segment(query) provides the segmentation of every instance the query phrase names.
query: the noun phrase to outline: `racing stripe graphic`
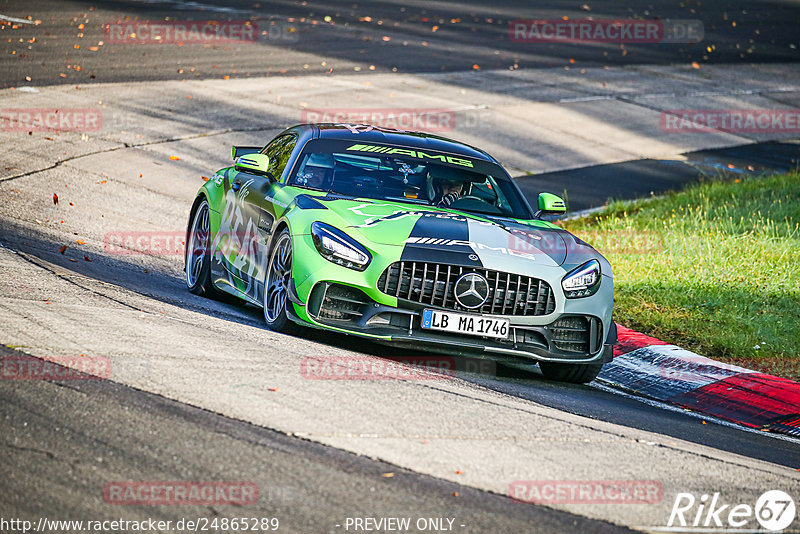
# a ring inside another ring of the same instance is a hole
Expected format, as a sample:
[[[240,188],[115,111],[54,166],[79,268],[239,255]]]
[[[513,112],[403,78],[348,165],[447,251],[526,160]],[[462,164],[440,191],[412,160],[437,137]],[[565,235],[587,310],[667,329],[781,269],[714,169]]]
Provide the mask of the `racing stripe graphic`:
[[[421,261],[468,266],[480,268],[484,266],[470,244],[470,232],[469,219],[463,216],[446,213],[438,213],[433,212],[420,215],[411,231],[401,256],[401,261]]]
[[[484,266],[489,269],[507,272],[528,273],[535,267],[557,267],[565,260],[565,243],[555,231],[542,231],[521,225],[517,232],[512,232],[497,224],[471,219],[468,224],[470,246],[479,257]]]

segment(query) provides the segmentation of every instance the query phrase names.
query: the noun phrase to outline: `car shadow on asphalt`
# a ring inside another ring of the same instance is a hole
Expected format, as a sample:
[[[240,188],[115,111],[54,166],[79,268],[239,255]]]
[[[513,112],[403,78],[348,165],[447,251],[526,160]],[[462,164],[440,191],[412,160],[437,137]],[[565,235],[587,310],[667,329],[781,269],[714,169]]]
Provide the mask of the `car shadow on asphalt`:
[[[64,241],[40,231],[6,220],[0,243],[41,268],[53,271],[52,266],[57,266],[55,274],[79,285],[79,277],[84,277],[119,287],[158,301],[235,323],[266,329],[261,309],[232,297],[221,301],[204,298],[190,293],[179,273],[172,272],[160,262],[146,268],[128,256],[88,251],[91,261],[79,260],[60,253]],[[411,365],[419,365],[421,361],[428,367],[446,368],[450,373],[465,379],[476,378],[521,379],[543,380],[536,366],[518,358],[443,354],[419,349],[380,344],[358,337],[305,327],[298,336],[309,341],[369,356],[384,358]],[[81,286],[88,290],[95,291],[90,287]]]

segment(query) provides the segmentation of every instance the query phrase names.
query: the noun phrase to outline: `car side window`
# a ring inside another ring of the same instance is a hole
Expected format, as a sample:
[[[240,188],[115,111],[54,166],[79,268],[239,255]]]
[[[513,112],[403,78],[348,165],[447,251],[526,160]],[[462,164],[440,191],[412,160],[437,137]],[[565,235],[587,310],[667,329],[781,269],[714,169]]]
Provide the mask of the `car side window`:
[[[282,174],[286,167],[288,161],[297,141],[296,135],[288,134],[274,139],[263,151],[270,159],[269,170],[276,179],[280,180]]]

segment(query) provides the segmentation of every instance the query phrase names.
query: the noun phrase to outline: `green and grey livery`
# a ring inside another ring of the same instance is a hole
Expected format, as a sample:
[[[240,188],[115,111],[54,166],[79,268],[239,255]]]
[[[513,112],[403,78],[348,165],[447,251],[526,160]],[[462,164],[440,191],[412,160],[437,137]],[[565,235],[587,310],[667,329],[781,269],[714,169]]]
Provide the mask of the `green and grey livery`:
[[[314,125],[289,127],[264,147],[233,147],[234,166],[219,170],[200,190],[191,210],[187,231],[186,282],[192,293],[209,296],[232,295],[263,308],[268,327],[291,334],[301,325],[453,354],[491,353],[536,360],[547,378],[577,382],[591,381],[611,357],[617,329],[612,319],[613,285],[611,265],[595,249],[543,218],[566,211],[562,199],[548,193],[540,194],[534,211],[504,169],[486,152],[442,137],[359,125]]]

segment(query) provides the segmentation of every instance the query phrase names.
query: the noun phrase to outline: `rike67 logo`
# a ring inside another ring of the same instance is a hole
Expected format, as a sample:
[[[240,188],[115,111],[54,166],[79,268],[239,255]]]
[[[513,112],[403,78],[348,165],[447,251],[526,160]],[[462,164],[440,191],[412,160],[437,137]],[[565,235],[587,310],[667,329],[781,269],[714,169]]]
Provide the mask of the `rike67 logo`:
[[[748,532],[758,532],[754,519],[762,529],[771,532],[780,532],[790,527],[796,517],[796,505],[791,496],[782,490],[770,490],[762,494],[753,505],[746,503],[728,503],[720,493],[704,494],[698,498],[690,493],[677,493],[676,498],[665,530],[672,532],[734,532],[738,529],[744,529]]]

